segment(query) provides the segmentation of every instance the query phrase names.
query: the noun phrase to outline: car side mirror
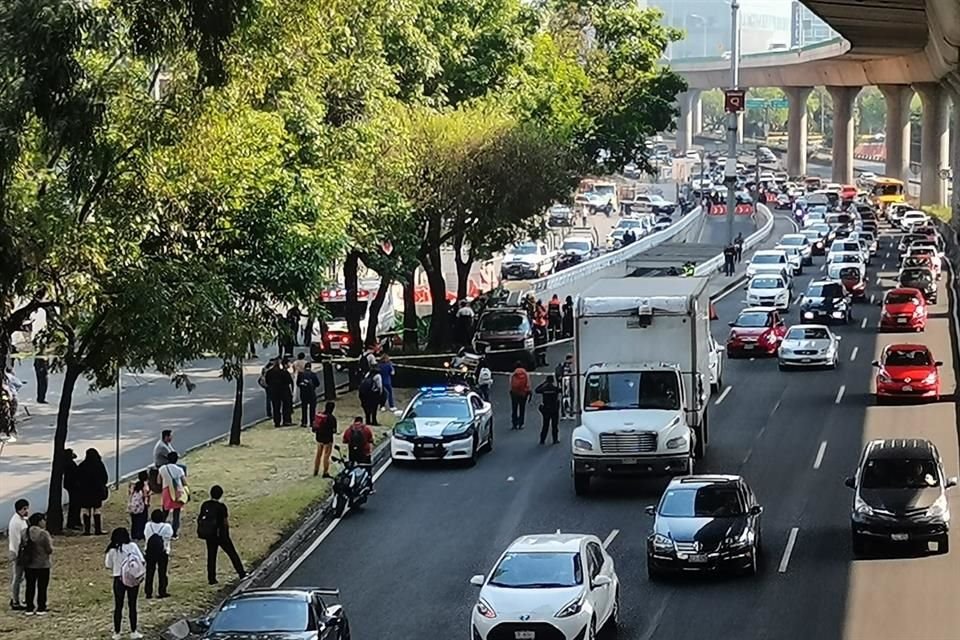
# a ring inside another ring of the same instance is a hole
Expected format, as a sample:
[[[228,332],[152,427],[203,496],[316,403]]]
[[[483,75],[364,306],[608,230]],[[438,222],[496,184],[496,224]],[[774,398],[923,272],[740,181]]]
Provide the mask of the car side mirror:
[[[941,361],[936,361],[935,364],[935,366],[939,367],[943,366],[943,362]]]
[[[844,483],[848,488],[854,489],[856,488],[856,484],[855,477],[851,476],[846,478],[845,477]]]
[[[611,577],[604,575],[599,575],[592,579],[591,584],[591,588],[597,588],[605,586],[611,584]]]
[[[328,623],[335,624],[341,624],[344,615],[343,610],[343,606],[340,604],[334,604],[326,607],[326,611],[328,619]]]
[[[493,405],[489,402],[484,401],[482,407],[482,411],[485,413],[490,411]]]
[[[193,619],[186,621],[191,634],[202,634],[209,630],[211,623],[211,619],[208,617]]]
[[[874,367],[879,367],[880,365],[879,361],[875,360],[870,364]]]
[[[763,511],[763,507],[759,505],[755,505],[751,507],[749,511],[750,515],[755,515],[753,516],[760,515]]]
[[[947,488],[951,488],[957,486],[958,482],[958,478],[956,477],[948,477],[946,481],[945,487]]]
[[[484,574],[479,574],[472,576],[470,580],[470,584],[478,587],[483,586],[485,578]]]
[[[656,506],[654,505],[649,505],[644,508],[644,510],[647,515],[654,516],[656,513]]]
[[[728,322],[728,326],[733,327],[735,326],[735,322],[731,321],[732,322]]]

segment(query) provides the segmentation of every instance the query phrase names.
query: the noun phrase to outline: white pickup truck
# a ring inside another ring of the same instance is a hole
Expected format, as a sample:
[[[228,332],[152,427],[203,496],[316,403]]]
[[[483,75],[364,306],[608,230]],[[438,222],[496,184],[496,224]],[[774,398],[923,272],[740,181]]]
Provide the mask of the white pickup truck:
[[[709,440],[707,410],[710,397],[710,353],[709,300],[706,277],[630,277],[597,280],[580,295],[575,310],[575,352],[579,422],[572,435],[574,488],[579,496],[588,493],[593,476],[620,476],[627,475],[667,476],[693,473],[695,459],[702,458]]]
[[[501,276],[503,280],[518,280],[535,279],[548,275],[555,270],[557,259],[557,252],[549,249],[542,241],[530,241],[517,244],[507,249],[502,259]]]

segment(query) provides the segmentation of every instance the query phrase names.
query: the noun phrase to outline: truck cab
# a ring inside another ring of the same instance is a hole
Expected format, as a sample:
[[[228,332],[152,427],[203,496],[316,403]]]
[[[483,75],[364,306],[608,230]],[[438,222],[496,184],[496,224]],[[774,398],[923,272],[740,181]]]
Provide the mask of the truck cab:
[[[556,262],[557,253],[549,249],[543,241],[529,241],[515,244],[507,250],[502,258],[501,278],[505,280],[516,279],[535,279],[548,275],[553,272]]]
[[[588,493],[593,476],[673,476],[693,473],[695,461],[704,455],[708,441],[707,410],[710,394],[710,359],[712,344],[709,327],[709,302],[705,278],[643,277],[598,280],[581,295],[576,305],[575,358],[577,368],[579,421],[572,434],[574,488],[579,496]]]

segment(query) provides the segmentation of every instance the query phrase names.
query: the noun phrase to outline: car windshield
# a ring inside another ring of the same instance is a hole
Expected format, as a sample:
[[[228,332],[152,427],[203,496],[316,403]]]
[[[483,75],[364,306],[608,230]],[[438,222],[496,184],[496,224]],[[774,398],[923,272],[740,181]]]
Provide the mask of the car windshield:
[[[785,286],[783,282],[780,278],[765,277],[763,278],[754,278],[749,287],[756,289],[777,289],[782,288]]]
[[[820,239],[820,232],[810,229],[802,232],[807,239],[811,241],[815,241]]]
[[[807,238],[800,236],[786,236],[781,239],[780,244],[784,246],[803,246]]]
[[[744,516],[746,511],[736,485],[711,485],[698,488],[686,488],[666,489],[659,508],[659,515],[666,517],[691,517],[714,518]]]
[[[468,400],[464,397],[439,397],[423,396],[416,399],[404,414],[403,419],[427,418],[450,418],[460,420],[469,420],[471,416]]]
[[[744,311],[739,314],[734,324],[738,327],[755,328],[768,326],[769,322],[769,316],[767,312]]]
[[[939,485],[939,476],[935,460],[928,458],[875,458],[867,460],[860,479],[860,487],[866,489],[919,489],[935,487]]]
[[[922,247],[912,246],[909,250],[909,256],[917,256],[932,255],[937,251],[930,247]]]
[[[616,229],[621,229],[636,228],[641,226],[640,220],[623,218],[617,224]]]
[[[844,254],[836,257],[832,262],[845,263],[858,263],[862,262],[861,256],[853,254]]]
[[[846,267],[840,269],[838,273],[840,278],[845,281],[854,280],[858,281],[861,276],[860,269],[853,267]]]
[[[927,350],[913,349],[892,349],[888,352],[884,362],[884,366],[930,366],[933,362],[930,354]]]
[[[788,340],[824,340],[829,339],[829,334],[826,328],[818,327],[795,327],[790,329],[785,337]]]
[[[537,245],[530,243],[523,244],[515,245],[509,252],[515,255],[532,255],[537,253]]]
[[[757,254],[752,258],[751,263],[754,264],[777,264],[783,262],[783,256],[780,254]]]
[[[492,313],[482,316],[479,327],[479,331],[496,332],[525,332],[529,330],[529,321],[525,313]]]
[[[912,268],[910,269],[905,269],[902,273],[900,279],[902,283],[907,282],[916,282],[929,283],[933,281],[933,275],[928,269],[916,269]]]
[[[585,384],[584,407],[586,411],[599,410],[632,409],[675,410],[680,409],[680,394],[679,377],[676,371],[623,371],[625,372],[592,373],[587,376]]]
[[[517,552],[507,552],[494,570],[488,583],[490,585],[506,588],[563,588],[572,587],[582,584],[583,578],[582,564],[579,553]]]
[[[828,225],[821,223],[813,224],[810,228],[820,233],[825,235],[825,234],[829,233],[830,229]]]
[[[838,298],[843,296],[843,288],[841,285],[834,283],[826,283],[824,284],[811,284],[808,288],[806,294],[809,297],[832,298]]]
[[[308,602],[302,598],[262,597],[229,600],[217,613],[212,622],[209,630],[209,634],[224,633],[265,633],[276,632],[301,633],[311,629],[311,619]]]
[[[562,246],[562,251],[567,251],[590,252],[590,243],[585,241],[575,240],[565,240]]]
[[[891,292],[886,295],[886,304],[919,304],[919,301],[914,294],[908,293]]]
[[[593,192],[600,195],[607,196],[615,194],[616,189],[615,185],[593,185]]]

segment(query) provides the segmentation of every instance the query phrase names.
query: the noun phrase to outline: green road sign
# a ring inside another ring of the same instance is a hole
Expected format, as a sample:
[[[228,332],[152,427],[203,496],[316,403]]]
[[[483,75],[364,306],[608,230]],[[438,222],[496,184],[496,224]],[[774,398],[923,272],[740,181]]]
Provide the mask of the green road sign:
[[[747,98],[745,102],[747,108],[764,108],[767,104],[767,100],[760,98]]]
[[[775,99],[769,100],[769,106],[772,108],[788,108],[788,100],[781,98],[779,99]]]
[[[788,108],[788,103],[787,99],[780,98],[774,99],[752,98],[747,98],[745,102],[747,108]]]

